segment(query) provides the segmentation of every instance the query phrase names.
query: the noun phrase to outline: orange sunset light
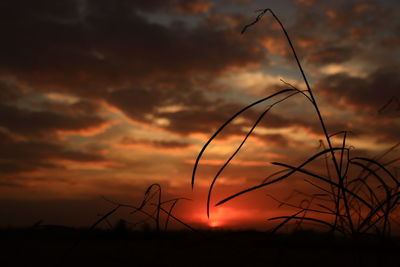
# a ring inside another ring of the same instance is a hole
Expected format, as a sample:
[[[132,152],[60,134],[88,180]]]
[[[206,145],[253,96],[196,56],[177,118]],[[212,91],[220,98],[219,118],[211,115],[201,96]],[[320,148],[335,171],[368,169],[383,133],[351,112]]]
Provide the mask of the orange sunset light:
[[[228,228],[233,227],[237,228],[246,223],[254,221],[254,216],[259,217],[255,211],[245,209],[237,207],[226,207],[220,206],[212,208],[210,215],[210,217],[208,218],[203,208],[199,208],[202,212],[193,213],[195,214],[191,216],[191,221],[199,223],[199,222],[204,226],[212,228]],[[263,218],[265,219],[266,214]]]

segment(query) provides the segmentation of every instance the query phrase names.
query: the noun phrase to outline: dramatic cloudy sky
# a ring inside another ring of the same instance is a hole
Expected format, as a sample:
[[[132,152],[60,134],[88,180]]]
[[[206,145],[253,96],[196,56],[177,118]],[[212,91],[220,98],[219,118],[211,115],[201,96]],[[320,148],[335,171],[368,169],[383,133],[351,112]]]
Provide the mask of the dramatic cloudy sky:
[[[326,121],[329,133],[350,130],[348,142],[358,152],[372,157],[383,152],[400,141],[400,67],[400,6],[397,0],[374,1],[266,0],[42,0],[33,1],[7,0],[0,2],[0,161],[0,216],[2,225],[29,225],[40,219],[50,223],[70,225],[87,225],[111,207],[100,195],[119,202],[138,204],[148,184],[157,183],[162,185],[164,199],[183,196],[194,200],[178,202],[176,215],[187,221],[208,224],[205,220],[205,194],[213,175],[235,149],[268,102],[246,112],[225,130],[206,152],[199,168],[194,191],[190,184],[193,163],[203,144],[222,123],[247,104],[288,87],[282,80],[303,89],[304,85],[288,45],[278,26],[268,13],[261,22],[240,35],[242,27],[253,20],[257,9],[272,8],[286,26],[297,50]],[[239,190],[258,184],[275,169],[268,162],[279,161],[297,164],[319,150],[323,136],[314,111],[303,96],[298,95],[276,106],[265,118],[217,183],[212,203]],[[276,213],[277,205],[267,194],[283,199],[302,186],[300,181],[293,181],[243,196],[212,212],[212,225],[225,225],[261,223]],[[399,150],[394,150],[387,158],[399,156]]]

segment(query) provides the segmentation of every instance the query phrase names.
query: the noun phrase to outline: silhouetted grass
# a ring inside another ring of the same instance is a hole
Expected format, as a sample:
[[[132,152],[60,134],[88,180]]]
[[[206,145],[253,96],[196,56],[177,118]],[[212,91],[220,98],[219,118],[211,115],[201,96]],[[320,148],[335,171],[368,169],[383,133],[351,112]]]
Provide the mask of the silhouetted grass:
[[[322,150],[312,155],[300,165],[294,166],[279,162],[271,162],[276,166],[282,167],[283,169],[268,176],[262,183],[243,190],[225,198],[215,205],[221,205],[244,194],[263,188],[290,178],[297,174],[307,175],[305,182],[313,186],[320,192],[313,195],[302,193],[305,197],[300,205],[278,200],[281,206],[285,205],[297,209],[295,213],[290,215],[271,218],[269,220],[282,220],[271,232],[275,232],[290,222],[295,222],[299,225],[304,222],[310,222],[328,227],[330,231],[355,238],[359,238],[362,234],[372,234],[384,238],[391,236],[393,224],[399,224],[394,217],[400,198],[400,183],[398,177],[389,170],[390,165],[400,160],[400,157],[385,163],[380,162],[387,153],[395,149],[400,143],[391,148],[382,155],[376,158],[358,157],[351,157],[352,147],[346,144],[348,131],[342,131],[330,134],[327,129],[326,124],[302,66],[292,42],[284,26],[271,9],[263,9],[254,21],[245,26],[242,30],[242,34],[258,22],[265,14],[270,13],[279,25],[289,45],[307,90],[301,90],[292,85],[284,83],[289,87],[257,101],[243,108],[227,120],[211,137],[202,148],[195,162],[192,175],[192,187],[194,187],[197,169],[204,152],[213,140],[235,119],[245,111],[257,105],[268,101],[272,101],[256,120],[238,147],[219,169],[210,184],[207,200],[207,215],[210,216],[210,207],[211,197],[216,181],[240,150],[259,123],[267,114],[275,106],[295,95],[302,95],[313,108],[315,112],[324,137],[321,143]],[[324,159],[325,176],[307,168],[321,158]],[[343,135],[341,146],[334,146],[331,138]],[[359,168],[359,172],[355,172],[354,168]],[[302,206],[307,202],[307,207]],[[326,216],[317,216],[322,214]]]
[[[97,220],[87,229],[80,229],[71,233],[72,228],[68,227],[54,225],[48,225],[42,224],[42,220],[36,223],[30,230],[49,230],[53,229],[58,230],[61,234],[66,232],[60,230],[68,230],[69,235],[63,237],[76,239],[68,249],[67,248],[52,266],[66,266],[69,258],[79,251],[77,247],[81,248],[84,240],[92,239],[93,237],[103,239],[127,239],[134,238],[144,233],[148,238],[154,234],[160,235],[161,231],[161,213],[165,213],[164,233],[168,230],[169,221],[172,219],[185,228],[194,232],[198,231],[174,215],[173,210],[179,200],[190,200],[185,198],[176,198],[164,201],[162,199],[162,189],[160,185],[156,183],[151,185],[146,189],[142,202],[137,206],[116,202],[103,197],[104,200],[116,206]],[[108,219],[112,215],[122,208],[130,210],[130,214],[141,213],[145,218],[135,222],[130,222],[121,219],[113,226]],[[96,228],[100,224],[105,222],[109,227],[109,232]],[[138,232],[133,232],[128,226],[135,227],[142,224],[142,231]],[[149,226],[148,221],[152,221],[155,227],[155,231],[151,231],[151,226]],[[166,205],[172,203],[168,209],[163,207]],[[144,208],[150,207],[150,211]]]
[[[94,223],[92,225],[88,230],[92,230],[102,222],[107,222],[108,217],[109,217],[121,208],[125,208],[131,211],[130,214],[140,213],[145,216],[145,219],[135,222],[128,222],[131,226],[135,226],[143,224],[146,224],[149,220],[154,222],[156,231],[159,232],[161,231],[161,213],[164,213],[166,217],[164,225],[164,231],[167,231],[169,222],[172,219],[182,226],[193,231],[197,231],[194,228],[180,219],[173,215],[173,211],[178,201],[183,200],[191,200],[186,198],[176,198],[162,201],[162,189],[159,184],[155,183],[150,185],[145,192],[144,197],[139,206],[129,205],[131,204],[124,204],[113,201],[103,197],[106,201],[116,206],[100,218]],[[148,211],[144,209],[149,206],[154,209]],[[165,204],[170,204],[170,208],[164,208]]]
[[[97,229],[90,232],[76,251],[65,258],[64,266],[238,266],[306,266],[396,266],[400,244],[397,238],[383,248],[378,239],[368,237],[358,240],[310,231],[297,231],[291,234],[284,234],[278,233],[269,235],[264,232],[252,231],[206,231],[200,232],[186,231],[150,232],[110,229]],[[43,228],[17,229],[0,229],[0,250],[2,251],[1,266],[54,266],[61,256],[63,251],[79,236],[89,229],[53,229]],[[355,253],[359,254],[360,260],[359,265],[354,257]]]

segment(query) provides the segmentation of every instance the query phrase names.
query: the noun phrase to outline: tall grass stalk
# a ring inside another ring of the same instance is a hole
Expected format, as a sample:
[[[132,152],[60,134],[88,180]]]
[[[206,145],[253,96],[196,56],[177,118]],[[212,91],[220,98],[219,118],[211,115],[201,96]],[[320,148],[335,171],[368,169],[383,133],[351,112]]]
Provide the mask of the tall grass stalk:
[[[251,27],[260,21],[265,14],[270,13],[278,24],[288,43],[307,90],[301,90],[287,83],[289,88],[281,90],[267,97],[261,99],[243,108],[227,120],[211,137],[202,148],[196,159],[193,169],[191,183],[194,188],[196,173],[202,157],[207,148],[216,137],[235,119],[245,111],[259,104],[269,101],[273,101],[258,117],[237,148],[216,173],[212,180],[208,191],[207,202],[207,216],[210,216],[211,196],[216,182],[226,168],[241,149],[259,123],[273,107],[296,95],[302,95],[312,106],[316,114],[324,139],[321,143],[323,150],[310,157],[300,165],[296,166],[278,162],[271,162],[276,166],[282,167],[283,169],[268,176],[262,183],[243,190],[225,198],[216,204],[218,206],[242,195],[287,179],[296,174],[302,174],[309,177],[305,181],[321,192],[307,196],[307,208],[284,201],[279,201],[281,205],[286,205],[299,210],[292,215],[270,218],[270,220],[283,220],[273,231],[278,230],[289,222],[296,221],[300,224],[305,221],[327,226],[334,232],[355,237],[365,233],[373,233],[385,237],[391,235],[392,223],[398,223],[394,218],[395,211],[399,204],[400,196],[400,185],[398,177],[389,170],[390,165],[400,160],[397,158],[385,164],[379,162],[385,155],[395,149],[399,144],[390,149],[380,157],[371,159],[366,157],[351,157],[351,151],[352,147],[347,145],[347,130],[331,134],[327,131],[327,127],[313,92],[288,33],[280,20],[271,9],[262,9],[252,23],[245,25],[241,33],[243,34]],[[323,157],[327,175],[320,175],[306,168],[310,164]],[[342,135],[342,141],[340,146],[334,146],[331,139]],[[358,175],[354,175],[350,170],[356,167],[361,169]],[[331,215],[329,219],[320,218],[316,215],[324,214]],[[321,199],[328,201],[328,205],[321,203]],[[330,162],[333,166],[333,174],[330,169]]]

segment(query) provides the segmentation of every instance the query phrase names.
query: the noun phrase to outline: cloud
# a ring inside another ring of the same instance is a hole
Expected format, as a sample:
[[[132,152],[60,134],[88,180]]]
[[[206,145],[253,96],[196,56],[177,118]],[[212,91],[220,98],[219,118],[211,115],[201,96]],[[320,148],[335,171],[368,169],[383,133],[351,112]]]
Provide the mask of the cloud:
[[[265,144],[268,145],[272,145],[278,147],[287,147],[289,143],[289,141],[287,137],[286,137],[282,134],[267,134],[263,135],[259,134],[255,134],[256,138]]]
[[[166,114],[163,116],[168,119],[170,123],[166,127],[167,130],[184,135],[187,135],[191,133],[210,133],[218,128],[235,113],[240,110],[240,106],[226,103],[214,104],[210,102],[211,105],[200,107],[196,107],[189,110]],[[249,123],[242,123],[233,125],[223,133],[227,134],[229,130],[229,134],[239,134],[242,132],[241,128]]]
[[[128,137],[123,137],[119,144],[120,145],[124,146],[139,145],[147,145],[151,146],[155,148],[168,149],[180,149],[187,148],[192,145],[191,144],[180,141],[168,140],[154,140],[136,139]]]
[[[146,12],[158,12],[162,11],[167,12],[175,12],[187,14],[196,14],[206,12],[213,6],[213,3],[209,1],[197,0],[138,0],[134,1],[122,0],[118,2],[121,2],[117,5],[111,1],[105,0],[97,1],[99,0],[93,0],[89,2],[89,6],[100,6],[105,9],[112,9],[120,13],[124,11],[124,9],[129,12],[130,10],[135,9],[140,10]]]
[[[191,1],[186,1],[182,0],[180,1],[174,1],[176,2],[180,2],[176,7],[177,11],[181,13],[188,14],[196,14],[203,13],[208,11],[212,8],[213,4],[213,3],[206,1],[197,1],[199,0]]]
[[[397,70],[399,66],[393,66],[391,67],[381,67],[368,75],[364,78],[350,76],[344,73],[340,73],[328,76],[318,81],[315,87],[323,93],[335,99],[337,104],[356,109],[368,109],[377,112],[390,98],[398,95],[398,91],[400,87],[400,81]]]
[[[100,162],[105,161],[105,158],[100,154],[91,153],[68,149],[59,144],[45,141],[19,141],[9,136],[4,133],[0,132],[1,139],[0,144],[0,168],[2,172],[7,174],[25,172],[31,172],[36,170],[45,169],[64,168],[56,162],[58,160],[68,160],[78,162]]]
[[[315,4],[315,0],[295,0],[294,2],[299,5],[305,6],[306,7],[310,7],[314,5]]]
[[[389,100],[397,98],[400,85],[400,80],[397,72],[398,66],[391,67],[381,67],[365,76],[366,77],[355,77],[344,73],[340,73],[326,76],[318,81],[315,86],[324,97],[324,103],[334,103],[334,109],[345,109],[353,115],[343,117],[340,121],[346,121],[347,126],[341,129],[347,129],[352,131],[357,134],[359,139],[365,138],[374,139],[379,143],[384,143],[388,144],[398,142],[398,134],[400,125],[398,119],[399,118],[396,103]]]
[[[330,47],[319,49],[321,50],[314,50],[307,58],[308,62],[317,65],[326,65],[334,63],[340,63],[348,61],[353,55],[354,53],[354,48],[348,47],[338,47],[330,46]]]
[[[3,127],[12,132],[23,136],[34,137],[51,137],[58,131],[70,131],[87,130],[100,127],[107,122],[103,119],[94,115],[87,115],[75,116],[64,113],[58,113],[47,111],[33,111],[26,109],[20,109],[14,106],[8,105],[0,105],[0,127]]]
[[[211,28],[203,23],[189,29],[183,22],[168,25],[152,23],[137,12],[138,8],[146,6],[145,2],[125,1],[88,1],[82,12],[75,1],[62,2],[59,6],[51,2],[43,1],[47,5],[30,9],[32,5],[22,5],[14,6],[8,2],[2,13],[11,12],[13,16],[7,15],[2,18],[6,21],[0,27],[5,37],[2,43],[0,70],[7,75],[13,76],[39,89],[66,91],[76,94],[94,97],[101,95],[111,88],[119,88],[131,83],[140,83],[161,80],[180,80],[184,76],[191,76],[196,74],[213,76],[234,66],[241,67],[251,64],[258,63],[263,54],[256,42],[243,38],[236,32],[229,28],[221,29]],[[149,8],[159,5],[162,1],[150,1]],[[203,1],[190,1],[199,4]]]
[[[399,20],[395,13],[398,11],[398,6],[392,4],[373,1],[316,1],[311,5],[307,5],[308,1],[296,1],[305,3],[297,5],[297,11],[295,14],[295,21],[287,27],[289,33],[301,59],[305,60],[312,67],[318,68],[324,65],[335,63],[344,63],[353,60],[361,60],[364,65],[376,64],[380,65],[389,62],[394,62],[393,57],[396,52],[387,50],[386,46],[396,43],[396,39],[398,35],[398,28]]]
[[[111,93],[107,99],[111,104],[120,109],[129,117],[135,121],[157,125],[171,132],[187,135],[191,133],[207,133],[219,126],[226,120],[236,112],[240,110],[243,106],[237,103],[231,103],[223,101],[220,99],[209,99],[203,92],[191,90],[181,91],[177,88],[152,87],[151,89],[144,88],[128,89],[119,90]],[[175,106],[183,107],[175,110],[164,109],[161,107]],[[235,129],[239,130],[241,126],[237,125]],[[165,123],[157,123],[161,121],[165,121]]]
[[[0,79],[0,103],[13,103],[19,98],[26,93],[24,89],[20,86],[19,86],[11,79]]]
[[[328,18],[328,24],[334,29],[350,29],[354,27],[360,27],[360,25],[364,28],[370,28],[372,31],[383,25],[387,20],[390,17],[394,15],[390,10],[379,4],[375,1],[363,2],[359,1],[351,2],[346,1],[342,1],[337,4],[331,5],[327,11],[326,14]]]

